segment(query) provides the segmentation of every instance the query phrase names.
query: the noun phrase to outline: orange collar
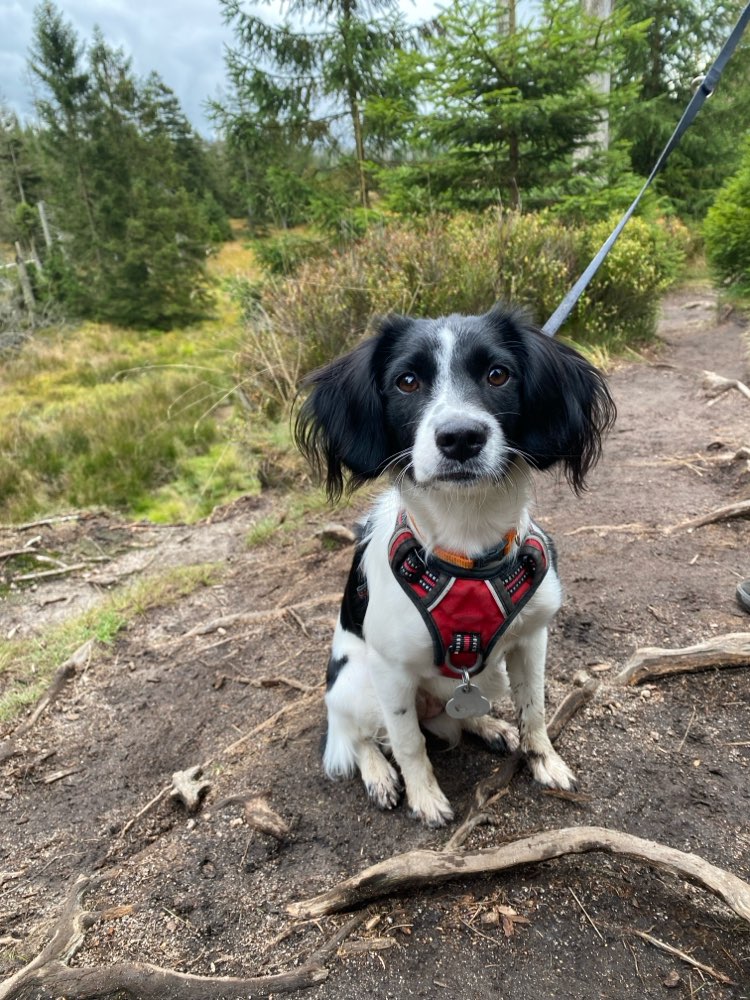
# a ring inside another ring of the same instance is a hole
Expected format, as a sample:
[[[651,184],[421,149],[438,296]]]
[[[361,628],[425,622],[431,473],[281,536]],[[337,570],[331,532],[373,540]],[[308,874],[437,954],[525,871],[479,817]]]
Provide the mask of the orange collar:
[[[434,546],[431,551],[442,561],[463,569],[473,569],[487,561],[487,555],[475,560],[463,553],[438,546]],[[512,529],[503,536],[503,545],[498,547],[496,551],[504,557],[509,555],[514,547],[518,542],[518,534],[516,529]],[[424,541],[422,534],[413,517],[407,513],[407,518],[413,529],[414,533],[420,540]]]

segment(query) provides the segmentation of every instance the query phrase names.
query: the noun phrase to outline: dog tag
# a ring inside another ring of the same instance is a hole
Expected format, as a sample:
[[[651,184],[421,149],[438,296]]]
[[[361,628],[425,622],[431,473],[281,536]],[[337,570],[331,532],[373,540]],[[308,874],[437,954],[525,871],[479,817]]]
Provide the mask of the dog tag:
[[[456,688],[451,699],[446,703],[445,710],[452,718],[459,719],[482,716],[490,712],[491,706],[490,701],[483,696],[480,689],[467,680]]]

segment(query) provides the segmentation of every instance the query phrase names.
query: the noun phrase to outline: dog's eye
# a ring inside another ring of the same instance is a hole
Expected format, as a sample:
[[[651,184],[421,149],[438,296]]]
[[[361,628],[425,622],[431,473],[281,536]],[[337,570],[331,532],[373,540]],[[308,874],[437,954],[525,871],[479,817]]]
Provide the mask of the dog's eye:
[[[504,385],[508,380],[510,376],[508,369],[502,366],[494,366],[489,372],[487,378],[491,386],[498,387]]]
[[[408,372],[399,376],[396,382],[396,386],[402,393],[409,394],[414,392],[419,389],[420,383],[416,375]]]

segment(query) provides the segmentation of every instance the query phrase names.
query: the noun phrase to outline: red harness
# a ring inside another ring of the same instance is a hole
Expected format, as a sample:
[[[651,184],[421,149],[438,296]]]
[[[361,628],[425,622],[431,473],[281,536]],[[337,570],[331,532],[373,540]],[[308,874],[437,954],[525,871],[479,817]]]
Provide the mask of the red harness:
[[[432,638],[435,664],[446,677],[459,678],[480,672],[493,648],[544,579],[551,561],[547,539],[536,526],[506,555],[505,546],[475,561],[472,569],[457,565],[433,554],[428,556],[410,528],[405,510],[399,516],[389,547],[389,561],[396,579],[419,611]]]

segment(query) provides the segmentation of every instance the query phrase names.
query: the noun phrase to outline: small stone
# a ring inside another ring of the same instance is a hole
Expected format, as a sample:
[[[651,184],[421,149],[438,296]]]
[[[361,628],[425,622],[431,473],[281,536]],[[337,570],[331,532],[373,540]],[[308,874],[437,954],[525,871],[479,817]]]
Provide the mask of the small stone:
[[[681,978],[679,974],[676,970],[671,970],[663,982],[663,986],[669,989],[677,988],[681,983]]]
[[[315,537],[326,543],[344,546],[357,544],[357,536],[347,527],[338,523],[330,522],[325,524],[322,528],[315,532]]]

